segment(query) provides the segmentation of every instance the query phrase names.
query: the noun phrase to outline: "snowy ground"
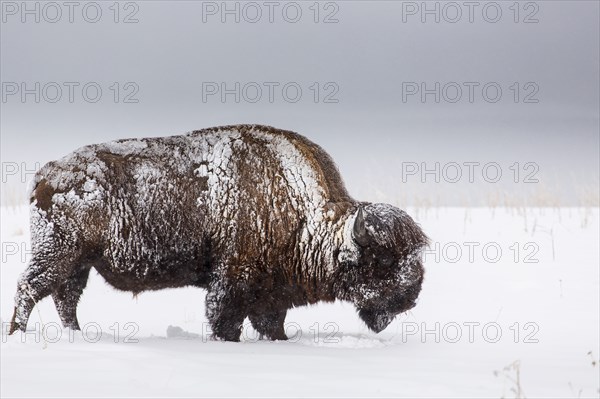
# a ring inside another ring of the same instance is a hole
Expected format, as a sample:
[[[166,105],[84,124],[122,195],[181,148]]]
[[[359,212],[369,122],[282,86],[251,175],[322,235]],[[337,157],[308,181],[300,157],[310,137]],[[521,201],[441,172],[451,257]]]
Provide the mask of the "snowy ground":
[[[252,328],[246,328],[242,344],[209,341],[204,314],[204,292],[195,288],[143,293],[136,298],[108,287],[99,275],[93,273],[77,312],[85,334],[59,330],[58,317],[50,297],[41,302],[30,319],[29,327],[38,331],[25,335],[1,336],[1,397],[76,397],[299,396],[518,397],[599,397],[599,214],[598,209],[495,209],[408,209],[434,241],[426,259],[426,279],[418,306],[379,334],[370,333],[357,317],[351,305],[342,303],[301,308],[288,312],[288,342],[256,341]],[[2,208],[2,251],[0,313],[3,323],[10,319],[17,277],[25,267],[29,245],[26,208]],[[43,320],[45,334],[39,334]]]

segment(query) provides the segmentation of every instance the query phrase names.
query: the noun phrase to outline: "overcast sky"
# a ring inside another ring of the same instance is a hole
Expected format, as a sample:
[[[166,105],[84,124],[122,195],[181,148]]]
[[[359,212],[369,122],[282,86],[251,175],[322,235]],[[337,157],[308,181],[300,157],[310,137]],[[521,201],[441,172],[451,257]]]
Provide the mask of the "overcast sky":
[[[112,1],[79,2],[71,10],[62,3],[28,2],[25,11],[21,2],[2,2],[1,49],[1,150],[4,184],[17,183],[11,164],[41,165],[83,145],[120,138],[170,135],[210,126],[239,123],[260,123],[300,132],[326,148],[337,162],[353,196],[363,199],[408,203],[425,200],[442,205],[485,204],[502,192],[511,197],[546,196],[574,206],[598,191],[599,167],[599,3],[595,1],[548,1],[526,2],[474,2],[471,9],[462,2],[427,2],[425,11],[422,2],[362,1],[319,2],[228,2],[224,9],[221,2],[179,1],[144,1],[121,3],[117,9]],[[435,173],[421,175],[422,168],[434,169],[439,161],[440,183],[435,183]],[[492,183],[498,164],[503,175],[498,183]],[[457,163],[463,176],[454,184]],[[468,182],[468,171],[474,172],[473,183]]]

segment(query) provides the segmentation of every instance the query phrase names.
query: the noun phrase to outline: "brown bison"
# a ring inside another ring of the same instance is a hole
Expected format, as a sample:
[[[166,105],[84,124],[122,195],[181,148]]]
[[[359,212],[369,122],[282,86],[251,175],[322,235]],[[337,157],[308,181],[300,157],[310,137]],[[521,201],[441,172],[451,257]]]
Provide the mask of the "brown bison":
[[[32,260],[18,282],[15,311],[9,331],[24,330],[35,302],[51,294],[64,326],[78,330],[76,308],[92,267],[109,283],[118,289],[135,293],[172,287],[195,286],[207,289],[206,314],[215,337],[237,342],[246,316],[256,330],[269,339],[286,339],[284,324],[287,309],[320,301],[344,300],[354,303],[362,320],[376,333],[384,329],[395,316],[413,307],[420,291],[424,273],[420,255],[428,240],[420,228],[405,212],[390,205],[358,202],[351,198],[332,159],[317,145],[296,133],[258,125],[239,125],[205,129],[180,136],[122,140],[83,147],[62,159],[45,165],[36,175],[31,190],[31,220]]]

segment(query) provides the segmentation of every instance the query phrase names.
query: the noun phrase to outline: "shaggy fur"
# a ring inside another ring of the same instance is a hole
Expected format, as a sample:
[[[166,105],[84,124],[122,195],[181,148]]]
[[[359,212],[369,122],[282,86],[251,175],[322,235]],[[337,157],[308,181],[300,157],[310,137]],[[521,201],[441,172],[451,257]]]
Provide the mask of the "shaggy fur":
[[[318,146],[296,133],[258,125],[241,125],[204,129],[181,136],[125,140],[83,147],[60,160],[46,164],[36,175],[31,192],[32,260],[18,282],[11,332],[25,330],[29,316],[36,302],[51,294],[64,326],[79,329],[75,308],[93,267],[114,287],[135,293],[172,287],[193,286],[207,289],[206,313],[216,338],[238,341],[243,321],[247,316],[256,330],[267,339],[285,339],[284,324],[287,309],[319,301],[347,300],[354,303],[367,326],[378,333],[398,314],[414,307],[424,277],[420,254],[428,239],[415,222],[404,212],[389,205],[356,202],[349,196],[333,160]]]

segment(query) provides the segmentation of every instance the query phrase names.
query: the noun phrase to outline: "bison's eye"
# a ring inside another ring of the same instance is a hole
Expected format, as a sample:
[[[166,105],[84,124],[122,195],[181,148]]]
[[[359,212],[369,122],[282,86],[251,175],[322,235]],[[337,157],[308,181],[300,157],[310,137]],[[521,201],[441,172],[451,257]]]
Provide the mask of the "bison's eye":
[[[379,263],[386,267],[391,266],[393,262],[393,258],[392,257],[388,255],[384,255],[379,258]]]

